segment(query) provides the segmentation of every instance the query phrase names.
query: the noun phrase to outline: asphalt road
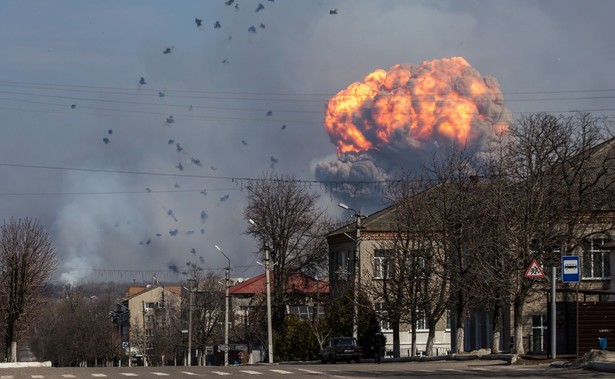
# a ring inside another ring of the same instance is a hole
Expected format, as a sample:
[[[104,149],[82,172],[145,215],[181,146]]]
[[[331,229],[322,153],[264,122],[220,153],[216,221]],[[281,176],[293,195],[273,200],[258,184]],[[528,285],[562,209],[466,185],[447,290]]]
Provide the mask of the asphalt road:
[[[290,379],[303,378],[401,378],[405,377],[422,378],[532,378],[612,378],[614,374],[588,370],[553,367],[547,364],[529,365],[511,365],[498,361],[478,361],[403,362],[376,364],[371,363],[351,364],[344,363],[328,364],[257,365],[234,367],[218,367],[214,366],[198,367],[141,367],[51,368],[0,368],[0,379],[60,379],[73,378],[77,379],[112,378],[162,379],[167,378],[256,378],[286,378]]]

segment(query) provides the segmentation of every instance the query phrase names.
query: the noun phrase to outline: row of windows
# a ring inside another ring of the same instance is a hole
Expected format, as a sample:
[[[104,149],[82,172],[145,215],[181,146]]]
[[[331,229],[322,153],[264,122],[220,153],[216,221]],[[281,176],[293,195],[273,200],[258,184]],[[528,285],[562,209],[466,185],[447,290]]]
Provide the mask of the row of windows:
[[[386,331],[391,331],[392,329],[391,323],[387,321],[387,312],[384,303],[375,303],[375,310],[378,317],[381,330]],[[426,317],[420,317],[417,321],[417,331],[426,331],[429,329]],[[446,329],[449,330],[451,329],[451,321],[450,312],[446,311]]]

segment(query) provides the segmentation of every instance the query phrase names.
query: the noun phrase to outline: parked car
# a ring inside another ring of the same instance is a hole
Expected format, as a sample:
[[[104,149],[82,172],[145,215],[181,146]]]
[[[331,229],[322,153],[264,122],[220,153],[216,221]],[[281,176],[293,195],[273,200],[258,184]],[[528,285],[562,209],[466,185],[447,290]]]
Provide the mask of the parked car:
[[[361,360],[362,354],[362,348],[358,346],[355,338],[351,337],[331,337],[321,351],[321,362],[324,363],[330,362],[335,364],[337,360],[345,360],[347,363],[354,359],[358,364]]]

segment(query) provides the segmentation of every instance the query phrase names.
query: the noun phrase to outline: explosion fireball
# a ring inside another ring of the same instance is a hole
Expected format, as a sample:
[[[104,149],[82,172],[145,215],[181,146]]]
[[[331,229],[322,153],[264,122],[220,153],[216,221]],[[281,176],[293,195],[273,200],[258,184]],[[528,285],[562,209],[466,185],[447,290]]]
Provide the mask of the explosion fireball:
[[[482,77],[462,56],[422,62],[420,65],[398,64],[386,71],[379,68],[366,76],[363,81],[353,83],[330,99],[326,106],[324,123],[332,142],[336,146],[338,161],[320,163],[316,168],[316,176],[320,179],[387,180],[394,174],[393,169],[397,167],[410,168],[417,165],[417,161],[427,153],[454,144],[461,146],[482,148],[493,137],[507,128],[511,118],[510,112],[504,105],[504,99],[497,80],[490,76]]]

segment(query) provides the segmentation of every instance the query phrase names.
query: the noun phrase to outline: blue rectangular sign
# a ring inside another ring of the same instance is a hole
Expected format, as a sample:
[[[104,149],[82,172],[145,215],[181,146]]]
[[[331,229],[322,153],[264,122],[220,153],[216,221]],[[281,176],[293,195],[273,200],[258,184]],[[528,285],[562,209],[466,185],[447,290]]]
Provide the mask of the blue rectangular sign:
[[[561,270],[562,274],[562,283],[576,283],[580,282],[581,275],[580,272],[580,260],[579,256],[562,256],[562,266]]]

